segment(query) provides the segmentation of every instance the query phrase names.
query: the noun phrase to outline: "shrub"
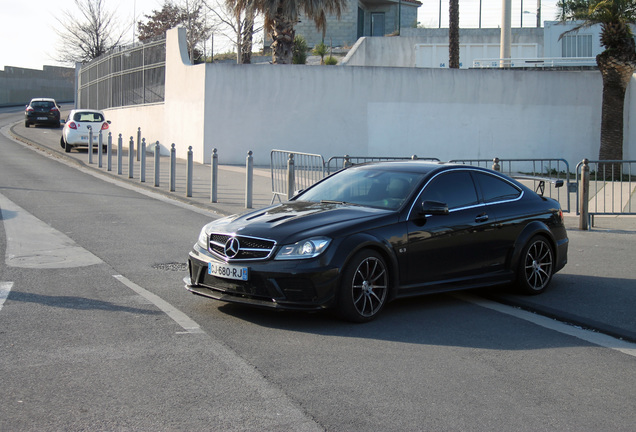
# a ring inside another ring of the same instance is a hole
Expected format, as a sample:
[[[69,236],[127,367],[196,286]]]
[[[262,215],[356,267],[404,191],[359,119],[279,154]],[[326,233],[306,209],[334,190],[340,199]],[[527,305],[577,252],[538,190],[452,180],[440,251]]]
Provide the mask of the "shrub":
[[[320,42],[320,43],[316,45],[312,51],[313,54],[321,57],[321,64],[325,64],[324,57],[327,53],[328,51],[328,47],[323,43],[325,42]]]
[[[298,35],[294,37],[293,49],[293,53],[292,64],[306,64],[308,47],[307,43],[304,37]]]
[[[330,55],[325,60],[325,64],[328,65],[336,65],[338,64],[338,60],[337,58]]]

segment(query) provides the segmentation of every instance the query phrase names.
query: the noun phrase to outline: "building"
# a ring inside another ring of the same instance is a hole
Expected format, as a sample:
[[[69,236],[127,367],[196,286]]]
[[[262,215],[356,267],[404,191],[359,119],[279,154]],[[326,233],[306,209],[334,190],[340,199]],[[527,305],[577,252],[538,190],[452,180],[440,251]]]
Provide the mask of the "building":
[[[333,15],[328,15],[324,38],[324,44],[335,47],[352,47],[360,37],[369,36],[376,36],[399,35],[400,29],[417,27],[417,9],[423,4],[417,0],[348,0],[348,6],[339,19]],[[317,31],[313,20],[301,15],[300,20],[294,27],[297,35],[303,36],[311,48],[323,40],[322,31]],[[269,36],[265,34],[265,46],[268,47],[271,43]]]

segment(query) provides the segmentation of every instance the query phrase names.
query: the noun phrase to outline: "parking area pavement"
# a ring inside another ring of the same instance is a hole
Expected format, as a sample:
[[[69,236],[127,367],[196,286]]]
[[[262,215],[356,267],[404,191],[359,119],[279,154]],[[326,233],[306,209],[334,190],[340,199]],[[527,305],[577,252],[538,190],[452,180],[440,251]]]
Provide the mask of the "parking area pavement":
[[[580,232],[578,216],[569,214],[565,217],[570,239],[568,266],[554,276],[551,287],[543,295],[531,297],[511,294],[503,288],[483,290],[484,295],[505,303],[636,343],[636,241],[636,216],[595,216],[593,230]],[[244,166],[220,165],[218,175],[218,194],[216,203],[210,202],[211,165],[193,163],[192,197],[186,197],[185,177],[186,160],[177,159],[177,186],[174,192],[169,191],[169,156],[160,156],[159,186],[154,186],[154,155],[149,152],[146,164],[145,182],[141,181],[140,163],[135,160],[131,177],[128,172],[128,153],[124,148],[122,174],[117,174],[117,154],[113,154],[112,171],[108,171],[106,159],[102,161],[102,168],[98,168],[98,156],[94,153],[92,163],[88,162],[87,151],[65,153],[59,145],[60,129],[26,128],[18,123],[11,128],[11,133],[16,139],[45,151],[57,158],[100,173],[132,186],[154,192],[214,212],[220,216],[247,211],[246,204],[246,170]],[[252,186],[252,209],[269,205],[273,197],[270,167],[255,167]]]

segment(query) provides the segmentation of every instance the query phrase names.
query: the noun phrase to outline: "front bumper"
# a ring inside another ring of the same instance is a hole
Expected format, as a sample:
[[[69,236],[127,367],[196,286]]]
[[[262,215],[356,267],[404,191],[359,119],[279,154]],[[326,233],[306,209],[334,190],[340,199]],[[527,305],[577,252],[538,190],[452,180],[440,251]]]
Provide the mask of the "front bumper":
[[[184,279],[186,289],[195,294],[222,301],[274,309],[297,310],[321,310],[331,306],[335,298],[339,276],[339,268],[323,264],[319,258],[306,260],[283,261],[267,260],[243,261],[239,265],[249,267],[249,279],[245,281],[221,278],[208,274],[208,262],[224,263],[196,245],[190,253],[188,261],[189,277]]]

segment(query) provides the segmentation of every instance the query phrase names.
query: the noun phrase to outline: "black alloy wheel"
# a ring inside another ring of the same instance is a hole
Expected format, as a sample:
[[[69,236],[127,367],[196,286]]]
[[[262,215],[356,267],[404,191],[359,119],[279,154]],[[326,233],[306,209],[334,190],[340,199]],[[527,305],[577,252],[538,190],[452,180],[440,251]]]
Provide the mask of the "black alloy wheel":
[[[532,295],[541,293],[546,289],[554,273],[554,254],[551,246],[543,236],[534,236],[528,243],[523,250],[519,267],[517,285],[521,292]]]
[[[343,273],[340,290],[338,310],[341,317],[349,321],[361,323],[373,320],[383,308],[387,301],[389,290],[389,273],[386,263],[380,254],[371,250],[362,250],[355,255],[345,269]]]

